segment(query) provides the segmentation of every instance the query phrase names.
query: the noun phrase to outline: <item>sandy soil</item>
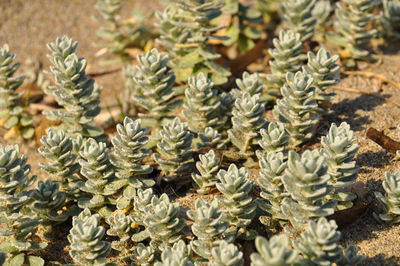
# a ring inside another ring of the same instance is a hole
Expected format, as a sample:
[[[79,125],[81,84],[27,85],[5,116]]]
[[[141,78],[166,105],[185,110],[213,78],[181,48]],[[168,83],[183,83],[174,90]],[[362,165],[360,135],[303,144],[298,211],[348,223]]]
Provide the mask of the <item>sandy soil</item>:
[[[65,34],[79,41],[78,53],[89,61],[91,71],[105,69],[99,65],[99,59],[94,56],[96,51],[93,44],[99,41],[95,33],[98,24],[91,18],[95,12],[93,6],[96,0],[0,0],[0,45],[8,43],[13,53],[17,54],[18,61],[23,62],[29,58],[43,62],[44,68],[48,68],[46,43],[54,41],[56,37]],[[395,139],[399,139],[396,127],[400,120],[400,108],[375,97],[338,91],[332,107],[334,113],[325,121],[321,124],[318,136],[326,134],[330,123],[346,121],[350,124],[355,133],[360,148],[357,155],[357,162],[360,167],[359,180],[366,184],[369,198],[373,199],[373,191],[383,191],[381,184],[386,171],[394,172],[400,170],[400,163],[393,156],[365,137],[365,131],[370,127],[374,127]],[[372,217],[372,212],[379,212],[379,207],[374,200],[368,211],[351,225],[341,229],[343,245],[351,243],[356,245],[360,252],[368,257],[364,265],[400,265],[400,225],[390,226],[378,224]],[[400,104],[399,88],[384,84],[380,92],[373,80],[352,76],[344,78],[340,86],[353,88],[368,92],[374,92]],[[361,66],[366,70],[385,75],[389,78],[400,82],[400,57],[398,53],[389,49],[384,49],[387,53],[382,56],[382,64]],[[95,80],[104,87],[103,96],[107,100],[111,94],[120,89],[119,74],[115,74]],[[35,150],[34,143],[25,143],[21,149],[30,156],[33,172],[41,178],[45,178],[44,174],[38,167],[39,157]],[[133,7],[146,11],[153,9],[160,1],[124,1],[126,5],[123,10],[126,16]],[[52,245],[53,251],[42,255],[48,260],[53,262],[57,261],[64,263],[71,262],[66,252],[59,246]],[[65,231],[60,230],[53,238],[55,239],[65,237]],[[63,243],[57,242],[57,245],[66,245],[65,240]],[[5,143],[2,138],[0,142]]]

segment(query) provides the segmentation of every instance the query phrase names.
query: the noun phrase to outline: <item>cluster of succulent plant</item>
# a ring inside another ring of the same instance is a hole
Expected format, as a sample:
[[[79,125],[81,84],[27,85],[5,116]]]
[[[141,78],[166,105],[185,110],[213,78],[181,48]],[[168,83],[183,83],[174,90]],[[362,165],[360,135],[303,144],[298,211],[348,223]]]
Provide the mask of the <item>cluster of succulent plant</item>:
[[[308,59],[307,65],[303,65],[303,72],[309,74],[313,78],[314,82],[313,84],[315,88],[314,94],[313,98],[316,100],[322,111],[326,111],[328,105],[335,95],[335,94],[326,90],[331,86],[335,85],[340,82],[340,67],[336,62],[340,56],[336,55],[331,56],[331,54],[323,48],[320,48],[316,54],[310,51],[307,55]]]
[[[257,26],[262,20],[261,12],[255,8],[250,5],[245,3],[238,0],[225,0],[225,5],[222,9],[223,13],[217,20],[217,24],[222,20],[227,20],[229,17],[229,23],[226,23],[225,35],[228,39],[221,41],[225,46],[237,48],[242,53],[246,52],[252,49],[255,45],[255,40],[260,39],[262,35],[262,31]]]
[[[389,223],[400,223],[400,171],[393,174],[386,172],[385,179],[382,183],[382,185],[385,191],[385,196],[379,192],[375,192],[375,196],[380,202],[384,209],[384,213],[379,214],[375,214],[375,216],[378,220]]]
[[[202,72],[195,76],[190,77],[188,81],[188,86],[185,90],[185,99],[183,115],[188,122],[188,129],[195,133],[204,132],[206,128],[210,127],[216,130],[220,129],[225,125],[227,117],[223,115],[219,114],[221,102],[218,100],[217,90],[213,89],[214,83],[205,76]]]
[[[128,63],[133,59],[129,53],[128,49],[137,47],[142,49],[146,46],[150,33],[144,24],[144,18],[137,13],[133,13],[131,18],[123,21],[120,20],[119,15],[121,8],[121,0],[98,0],[95,6],[99,14],[95,16],[96,21],[102,26],[97,32],[98,36],[106,41],[106,43],[99,46],[104,49],[112,56],[117,57],[117,60],[112,60],[104,61],[105,64],[109,64],[116,63],[120,61]]]
[[[288,0],[280,2],[282,6],[281,9],[282,19],[284,22],[286,27],[296,33],[300,34],[300,40],[303,42],[309,39],[313,36],[317,20],[313,13],[317,0]]]
[[[323,216],[316,221],[309,221],[306,228],[298,239],[291,241],[287,235],[283,233],[279,235],[275,235],[268,240],[260,236],[256,238],[255,244],[258,252],[251,255],[251,265],[257,266],[266,265],[353,265],[357,265],[364,260],[364,256],[358,255],[355,247],[351,245],[344,249],[338,244],[340,237],[340,233],[334,220],[327,221]]]
[[[175,99],[174,98],[175,94],[173,90],[173,86],[175,81],[175,76],[174,72],[169,70],[167,66],[169,59],[168,55],[160,52],[155,48],[150,51],[141,55],[138,55],[139,64],[133,68],[128,69],[127,72],[132,72],[129,76],[132,80],[132,87],[130,90],[131,95],[135,104],[148,112],[146,113],[140,113],[138,116],[145,120],[145,124],[152,126],[160,126],[163,119],[167,118],[169,113],[174,109],[180,105],[180,101]]]
[[[6,43],[3,47],[0,47],[0,125],[9,131],[4,137],[9,138],[19,134],[25,139],[29,139],[33,137],[34,133],[33,122],[33,118],[27,110],[22,98],[24,91],[20,92],[15,91],[23,84],[25,77],[23,76],[13,76],[19,67],[19,63],[13,63],[16,56],[10,53],[9,47]]]
[[[111,163],[115,166],[116,170],[115,171],[116,181],[108,185],[117,189],[121,189],[121,194],[116,201],[116,205],[118,209],[124,209],[128,207],[136,194],[136,189],[151,187],[155,184],[154,180],[143,178],[152,172],[153,168],[148,165],[141,165],[140,163],[143,159],[151,154],[151,151],[143,147],[148,143],[148,137],[145,136],[146,130],[141,128],[141,120],[139,119],[135,121],[128,117],[125,117],[123,124],[118,124],[116,128],[118,133],[111,141],[113,145],[115,157],[111,157]]]
[[[135,197],[133,214],[132,218],[134,223],[144,228],[130,237],[135,242],[140,242],[147,239],[150,239],[150,245],[154,250],[154,252],[158,251],[162,251],[178,242],[181,238],[180,232],[181,232],[185,225],[185,219],[180,218],[179,215],[180,207],[178,203],[171,203],[169,197],[165,193],[158,197],[152,193],[151,189],[144,190],[138,190],[138,195]]]
[[[394,38],[399,39],[400,37],[400,1],[398,0],[383,0],[383,10],[380,16],[380,25],[382,26],[383,30],[383,35],[388,38]]]
[[[279,122],[283,124],[290,137],[289,143],[293,145],[300,145],[311,138],[313,129],[319,120],[319,114],[317,113],[318,105],[314,97],[314,79],[308,74],[299,71],[295,74],[288,72],[286,76],[286,82],[281,89],[282,99],[278,99],[273,111],[274,116]]]
[[[32,209],[37,215],[41,220],[41,224],[46,225],[50,225],[66,221],[69,217],[69,210],[63,210],[66,198],[66,193],[59,190],[60,185],[58,182],[54,182],[50,179],[46,179],[43,183],[40,179],[37,184],[37,188],[31,191],[31,197],[34,201],[32,207]]]
[[[259,200],[258,203],[259,208],[267,212],[272,219],[277,220],[287,220],[287,217],[282,213],[281,207],[283,200],[290,195],[289,194],[283,185],[282,178],[287,167],[287,163],[282,152],[275,152],[271,151],[264,155],[258,151],[257,155],[259,159],[260,172],[257,181],[261,189],[260,196],[267,201]],[[267,225],[271,223],[271,219],[267,216],[261,216],[260,220],[262,223]]]
[[[199,160],[196,164],[196,167],[199,173],[192,173],[192,178],[198,187],[197,193],[202,194],[206,194],[213,188],[214,188],[218,180],[217,176],[220,166],[220,158],[218,158],[213,150],[210,150],[209,152],[203,155],[199,155]]]
[[[286,130],[283,124],[279,122],[275,123],[276,122],[269,122],[268,127],[260,129],[259,134],[260,132],[261,138],[258,143],[261,148],[257,154],[260,159],[261,155],[266,155],[270,152],[285,152],[287,146],[289,142],[289,135]]]
[[[102,240],[103,237],[106,231],[105,228],[100,225],[100,218],[99,214],[91,214],[90,210],[86,208],[77,216],[73,216],[73,225],[68,236],[68,240],[70,244],[71,249],[69,253],[73,260],[78,263],[85,265],[114,265],[106,262],[106,258],[111,251],[111,246],[109,242]]]
[[[332,10],[332,8],[331,4],[329,0],[318,0],[320,1],[316,1],[315,5],[312,11],[312,14],[316,21],[314,33],[314,39],[315,39],[320,42],[324,41],[325,37],[325,33],[326,29],[331,25],[329,18]]]
[[[223,220],[223,215],[222,211],[218,209],[218,200],[216,199],[210,204],[199,198],[195,203],[195,210],[191,210],[187,211],[187,216],[194,222],[191,227],[192,232],[196,237],[196,239],[191,241],[191,248],[195,253],[205,260],[212,260],[212,249],[218,245],[221,240],[225,240],[230,243],[234,240],[236,232],[230,232],[229,227],[229,222]]]
[[[326,160],[328,167],[328,173],[331,177],[329,184],[334,186],[335,193],[332,196],[334,200],[338,201],[338,209],[350,208],[353,205],[352,202],[356,197],[356,195],[350,192],[344,192],[343,190],[349,187],[357,178],[359,168],[354,160],[356,152],[358,151],[358,145],[353,143],[354,141],[354,134],[349,125],[344,121],[339,127],[335,124],[332,124],[329,130],[328,135],[321,138],[321,143],[323,147],[322,152]]]
[[[194,164],[193,157],[193,151],[191,146],[193,137],[193,134],[188,129],[187,123],[183,123],[178,117],[166,124],[160,132],[161,138],[160,142],[157,145],[157,153],[153,153],[153,159],[157,162],[164,173],[163,179],[167,181],[173,181],[181,178],[182,174],[193,168]]]
[[[217,176],[219,181],[216,185],[217,189],[222,193],[222,198],[219,199],[225,211],[225,216],[223,219],[229,222],[230,226],[233,226],[237,232],[236,238],[253,239],[255,236],[255,231],[248,230],[247,226],[249,226],[256,214],[256,204],[252,197],[248,195],[252,190],[253,184],[249,179],[249,175],[244,167],[238,169],[235,164],[231,164],[227,171],[223,169],[219,171]]]
[[[302,64],[306,57],[302,50],[302,46],[301,35],[291,30],[286,31],[282,29],[279,33],[279,37],[273,39],[274,48],[267,50],[273,59],[269,61],[270,68],[272,73],[266,76],[267,82],[267,93],[275,97],[280,97],[281,95],[280,88],[285,84],[286,80],[286,73],[290,72],[294,73],[301,70]]]
[[[256,94],[260,94],[260,96],[263,92],[263,85],[260,78],[258,73],[253,73],[251,74],[245,71],[243,74],[241,79],[236,79],[236,84],[238,88],[239,89],[231,91],[236,95],[234,96],[240,97],[240,95],[244,93],[249,93],[251,97],[252,96]]]
[[[328,167],[323,156],[319,150],[306,150],[300,155],[294,151],[290,151],[288,156],[287,167],[281,179],[287,192],[290,196],[283,199],[281,208],[282,212],[290,221],[294,228],[302,228],[310,220],[315,219],[333,214],[336,208],[337,202],[329,197],[332,194],[333,186],[328,184],[330,177],[328,173]]]
[[[166,48],[171,56],[171,65],[176,75],[178,82],[186,82],[190,76],[195,75],[201,72],[207,73],[209,78],[217,85],[225,84],[231,73],[222,66],[217,64],[215,60],[221,57],[211,47],[209,42],[213,40],[223,39],[225,38],[213,34],[224,26],[212,26],[209,21],[216,18],[222,14],[221,9],[225,3],[213,0],[191,0],[187,1],[179,0],[173,0],[163,13],[159,13],[158,17],[160,21],[158,26],[160,34],[159,43]]]
[[[108,185],[115,180],[115,169],[111,163],[109,152],[104,142],[98,142],[94,139],[90,138],[83,143],[79,153],[80,156],[79,163],[81,167],[80,172],[82,176],[86,178],[86,181],[80,186],[80,190],[89,194],[79,198],[78,205],[81,208],[87,208],[91,210],[95,210],[103,216],[108,215],[111,211],[107,205],[111,205],[115,204],[115,199],[111,196],[117,193],[117,188],[113,186]]]
[[[118,17],[122,0],[98,0],[96,6],[101,15],[97,19],[105,27],[98,32],[100,36],[110,42],[103,48],[126,63],[131,61],[130,47],[138,47],[147,51],[137,57],[138,64],[124,68],[125,88],[137,112],[126,110],[109,144],[103,129],[95,124],[94,119],[100,112],[100,89],[86,73],[87,61],[76,54],[77,43],[65,36],[49,44],[53,86],[44,86],[42,90],[55,98],[59,108],[43,112],[49,119],[62,122],[57,128],[49,128],[40,141],[43,145],[37,151],[47,160],[39,166],[49,175],[31,188],[35,181],[25,156],[20,156],[18,146],[0,146],[0,221],[1,225],[0,265],[5,258],[2,252],[9,253],[6,265],[44,265],[45,261],[35,255],[47,244],[34,241],[37,226],[51,227],[65,222],[72,215],[72,227],[68,236],[71,260],[80,265],[115,265],[106,262],[112,248],[124,265],[222,265],[243,266],[247,257],[245,245],[254,239],[256,251],[250,257],[251,265],[358,265],[363,259],[353,245],[345,249],[339,245],[340,233],[334,220],[326,220],[336,211],[351,208],[356,197],[351,188],[360,171],[355,159],[358,148],[348,123],[332,124],[327,135],[321,138],[321,148],[310,150],[303,145],[313,137],[317,138],[316,129],[318,123],[327,113],[334,95],[329,89],[340,82],[339,56],[330,54],[321,43],[316,49],[310,38],[322,42],[332,11],[329,0],[257,1],[259,6],[279,5],[285,30],[281,30],[271,49],[270,72],[262,83],[263,74],[246,72],[231,74],[222,64],[232,59],[226,54],[222,60],[216,49],[226,50],[221,44],[245,52],[249,51],[262,33],[254,25],[262,21],[260,11],[238,0],[171,0],[164,11],[157,14],[159,34],[158,42],[167,52],[160,52],[155,48],[149,51],[144,46],[149,39],[141,21],[121,21]],[[342,45],[354,59],[369,59],[374,58],[366,48],[377,33],[375,27],[377,0],[344,0],[337,5],[335,30],[328,38]],[[19,65],[13,63],[14,56],[5,45],[0,51],[0,108],[4,108],[5,126],[20,129],[24,138],[32,135],[32,118],[24,118],[25,109],[21,107],[22,93],[15,92],[23,82],[23,77],[13,77]],[[375,193],[385,212],[374,215],[378,220],[390,223],[400,223],[400,173],[387,173],[383,185],[386,195]],[[399,0],[384,0],[384,8],[380,19],[383,36],[399,37],[400,5]],[[183,189],[190,196],[195,195],[194,207],[179,200]],[[266,104],[272,103],[272,121],[267,121]],[[265,232],[261,232],[255,218],[265,225]],[[268,101],[272,95],[277,102]],[[260,170],[252,168],[257,162]],[[106,233],[110,242],[103,240]]]
[[[192,251],[190,246],[186,245],[184,241],[182,240],[177,241],[172,247],[166,247],[163,251],[161,255],[161,261],[157,261],[154,265],[156,266],[171,265],[192,266],[194,265],[191,260],[192,256]]]
[[[82,143],[82,138],[79,134],[76,138],[66,134],[62,129],[56,129],[50,128],[47,133],[48,134],[41,137],[40,142],[44,145],[37,150],[47,161],[47,163],[39,163],[40,167],[46,172],[51,175],[52,179],[57,181],[60,185],[60,191],[66,192],[67,201],[79,198],[79,193],[80,179],[77,175],[80,170],[80,166],[78,162],[79,156],[78,152]]]
[[[256,94],[252,96],[246,92],[236,99],[233,111],[232,112],[232,128],[228,130],[228,134],[229,138],[233,145],[239,149],[241,154],[246,155],[252,154],[255,151],[252,151],[252,146],[256,145],[259,137],[258,132],[261,129],[266,127],[267,122],[264,118],[265,108],[264,104],[260,100],[260,94]]]
[[[374,12],[380,3],[380,0],[364,0],[360,1],[352,0],[343,0],[342,2],[338,2],[335,10],[336,20],[334,25],[335,31],[330,35],[328,39],[346,49],[349,53],[348,57],[367,60],[376,60],[376,56],[370,53],[367,47],[371,39],[377,37],[379,31],[374,27],[370,27],[371,23],[375,23],[378,17]]]
[[[41,250],[47,246],[47,242],[37,242],[31,239],[31,237],[41,221],[42,220],[29,212],[29,206],[32,200],[28,188],[35,182],[36,176],[30,176],[30,166],[27,162],[27,157],[20,154],[18,145],[12,146],[6,146],[0,145],[0,224],[2,224],[0,231],[0,236],[4,239],[0,245],[0,251],[5,252],[11,255],[7,260],[8,265],[44,265],[45,261],[41,258],[30,254],[30,252]]]
[[[99,140],[103,140],[107,137],[104,133],[104,130],[96,125],[93,119],[100,111],[99,101],[100,88],[94,84],[94,80],[85,73],[87,63],[84,58],[79,58],[76,52],[77,42],[65,36],[57,39],[55,43],[49,43],[48,47],[51,51],[50,60],[53,65],[51,68],[51,72],[55,79],[55,85],[47,88],[45,92],[49,95],[53,96],[59,105],[63,107],[53,110],[48,110],[44,112],[48,119],[53,120],[62,121],[60,128],[64,129],[66,133],[73,135],[80,134],[85,138],[93,137]]]

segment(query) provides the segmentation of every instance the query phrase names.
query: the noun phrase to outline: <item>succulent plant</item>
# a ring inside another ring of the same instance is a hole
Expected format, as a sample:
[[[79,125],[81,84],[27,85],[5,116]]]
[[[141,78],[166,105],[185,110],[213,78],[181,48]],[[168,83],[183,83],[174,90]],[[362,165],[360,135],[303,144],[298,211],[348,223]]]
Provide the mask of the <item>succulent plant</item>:
[[[95,16],[96,21],[103,27],[97,31],[97,35],[107,42],[99,47],[105,48],[107,52],[113,56],[117,56],[119,58],[117,59],[102,62],[106,64],[116,63],[120,61],[127,63],[132,60],[132,58],[127,49],[135,47],[143,48],[148,40],[150,33],[148,29],[144,26],[144,19],[138,13],[133,13],[131,18],[123,21],[119,20],[119,14],[121,10],[121,0],[98,0],[95,6],[99,14]]]
[[[233,126],[228,132],[229,139],[231,140],[232,144],[238,148],[242,154],[247,155],[252,154],[251,146],[257,144],[258,138],[258,131],[262,128],[266,128],[267,122],[264,118],[265,106],[259,101],[259,94],[252,96],[248,93],[244,93],[240,98],[236,99],[235,104],[234,110],[232,112],[233,116],[232,121]]]
[[[6,43],[3,47],[0,47],[0,125],[9,131],[5,135],[6,139],[16,134],[21,134],[24,139],[28,139],[32,138],[34,134],[33,121],[32,117],[23,105],[22,98],[24,91],[16,92],[16,91],[22,84],[24,82],[25,76],[13,76],[19,67],[19,63],[12,64],[15,57],[15,55],[10,53],[9,47]]]
[[[317,150],[306,150],[301,156],[294,151],[289,151],[287,167],[282,177],[282,181],[286,190],[290,194],[290,198],[285,198],[282,203],[282,210],[295,228],[300,228],[309,220],[315,219],[333,214],[336,208],[337,202],[329,199],[329,196],[332,192],[333,186],[328,184],[330,177],[328,173],[328,168],[325,157]]]
[[[231,119],[232,115],[232,112],[234,108],[235,102],[237,97],[233,94],[236,94],[232,90],[228,92],[221,92],[223,93],[219,94],[219,98],[221,103],[221,112],[228,117],[224,129],[229,129],[232,127],[232,123]]]
[[[110,236],[115,236],[119,238],[111,242],[111,247],[116,250],[120,251],[120,257],[123,261],[129,259],[132,248],[131,235],[132,235],[131,231],[132,217],[121,212],[117,212],[107,218],[107,222],[110,226],[106,233]]]
[[[242,93],[249,93],[251,97],[252,96],[256,94],[260,94],[260,96],[263,92],[263,84],[262,84],[258,73],[253,73],[251,74],[245,71],[243,74],[241,79],[236,79],[236,84],[238,88],[239,89],[234,91],[236,97],[240,97]]]
[[[136,193],[136,189],[141,188],[145,188],[153,186],[156,183],[150,179],[144,179],[142,177],[151,173],[153,169],[147,165],[140,165],[140,163],[143,159],[151,154],[150,150],[143,148],[148,142],[148,137],[145,136],[146,130],[141,128],[141,119],[135,120],[128,117],[125,117],[123,124],[118,124],[117,129],[118,135],[114,137],[111,141],[113,145],[115,157],[111,157],[111,162],[116,168],[115,176],[117,177],[116,181],[108,185],[114,189],[122,189],[122,193],[117,200],[117,209],[125,209],[131,202]]]
[[[350,192],[343,192],[342,190],[350,185],[357,179],[359,168],[356,164],[355,155],[358,150],[358,145],[353,143],[354,141],[354,134],[349,125],[345,122],[342,122],[339,127],[335,124],[331,125],[328,135],[322,137],[321,142],[323,147],[322,152],[326,159],[326,162],[328,166],[328,173],[331,177],[329,184],[334,186],[335,192],[332,196],[334,200],[338,201],[338,209],[350,208],[353,205],[351,201],[357,196]]]
[[[265,265],[278,266],[297,265],[296,264],[299,260],[298,252],[292,249],[291,247],[289,238],[284,234],[279,235],[274,235],[268,240],[262,236],[258,236],[255,240],[255,245],[258,253],[252,253],[250,257],[251,259],[251,266],[261,266]]]
[[[61,127],[66,133],[74,135],[81,134],[85,139],[90,137],[105,141],[107,137],[104,133],[103,129],[97,126],[93,119],[99,114],[100,110],[99,102],[100,88],[95,85],[93,79],[85,74],[87,63],[84,58],[79,58],[76,52],[77,42],[65,36],[57,39],[55,43],[49,43],[48,47],[51,52],[49,56],[50,60],[53,65],[50,69],[55,79],[55,86],[49,86],[45,91],[45,93],[54,97],[56,101],[62,108],[44,111],[44,113],[49,120],[55,120],[62,121]]]
[[[191,228],[192,232],[198,238],[191,242],[191,246],[193,251],[197,254],[203,258],[207,260],[212,260],[212,248],[218,246],[220,240],[225,240],[230,243],[234,240],[234,235],[230,234],[226,232],[229,226],[229,223],[222,220],[223,212],[218,210],[218,200],[216,199],[210,204],[198,198],[195,203],[195,210],[191,210],[187,211],[187,216],[194,222]]]
[[[116,192],[115,188],[108,186],[115,178],[115,169],[110,161],[110,156],[105,143],[96,141],[95,139],[89,138],[83,144],[79,153],[81,158],[79,161],[81,168],[80,173],[88,180],[79,188],[83,191],[89,193],[90,197],[83,197],[79,199],[78,204],[79,208],[84,208],[95,209],[104,216],[108,211],[107,205],[115,203],[112,197]]]
[[[153,154],[153,158],[159,165],[165,174],[163,178],[167,181],[174,181],[180,176],[178,175],[186,172],[194,166],[193,157],[193,151],[191,146],[193,135],[188,129],[187,123],[182,123],[180,119],[178,117],[166,124],[160,132],[161,140],[157,145],[157,149],[158,153]]]
[[[217,86],[226,83],[227,79],[230,75],[229,71],[214,61],[221,56],[212,50],[209,41],[217,39],[223,39],[222,37],[213,35],[217,30],[221,29],[221,26],[211,26],[209,21],[221,15],[221,9],[224,4],[215,0],[192,0],[188,1],[180,0],[173,0],[163,13],[159,13],[158,17],[160,21],[158,28],[162,37],[159,39],[159,43],[171,52],[172,59],[170,63],[177,77],[177,82],[186,82],[190,76],[195,75],[201,72],[209,73],[209,77]]]
[[[132,218],[136,224],[144,226],[144,219],[146,218],[147,212],[146,214],[146,209],[151,203],[152,199],[154,195],[152,190],[153,189],[149,188],[145,190],[141,189],[138,189],[133,202],[133,207],[134,209]]]
[[[336,264],[345,266],[358,265],[366,258],[364,257],[366,256],[357,254],[357,250],[355,246],[351,245],[347,247],[346,250],[343,250],[343,254],[344,253],[338,263]]]
[[[271,95],[277,97],[281,97],[280,88],[285,84],[286,80],[286,76],[287,72],[291,72],[295,73],[301,70],[302,64],[305,59],[306,59],[306,55],[302,53],[302,47],[301,36],[300,34],[290,30],[286,31],[284,30],[280,30],[278,38],[273,39],[274,48],[267,51],[272,56],[273,60],[269,61],[269,63],[271,70],[271,74],[267,75],[267,92]]]
[[[282,18],[287,28],[297,33],[299,33],[303,42],[310,39],[313,36],[317,20],[313,13],[317,0],[289,0],[281,2],[282,6]]]
[[[220,240],[218,246],[213,248],[211,252],[212,254],[213,259],[209,263],[210,266],[240,266],[244,265],[243,253],[239,250],[237,246],[231,243],[226,242],[225,240]]]
[[[190,34],[191,29],[187,27],[183,27],[181,24],[184,22],[184,18],[182,16],[182,10],[177,8],[173,5],[169,5],[161,12],[157,12],[156,15],[158,19],[158,23],[156,26],[159,33],[159,37],[155,40],[164,47],[172,58],[178,58],[179,56],[183,56],[189,52],[189,50],[185,50],[184,46],[174,45],[179,44],[185,43],[188,38]],[[187,78],[190,76],[188,74]],[[181,80],[184,81],[184,79]]]
[[[209,147],[213,148],[222,149],[225,147],[225,142],[227,141],[222,139],[222,135],[216,130],[210,127],[206,127],[203,132],[199,132],[198,135],[198,139],[196,145],[197,148],[205,147]]]
[[[312,11],[312,15],[316,20],[315,30],[314,34],[314,38],[318,41],[323,41],[325,37],[325,31],[327,27],[331,24],[329,20],[330,15],[332,10],[332,8],[331,4],[329,0],[318,0],[320,1],[316,1],[315,5]]]
[[[261,188],[260,196],[267,201],[263,201],[259,200],[258,205],[261,209],[269,213],[273,219],[286,220],[288,219],[282,212],[281,208],[282,202],[284,198],[289,196],[289,193],[286,191],[282,182],[282,177],[287,167],[287,163],[282,152],[269,152],[265,155],[258,151],[257,155],[259,159],[260,172],[260,176],[257,181]],[[267,217],[261,215],[260,220],[262,223],[266,223]]]
[[[43,146],[38,149],[39,153],[48,161],[45,163],[39,163],[40,167],[49,174],[53,176],[56,181],[60,184],[60,191],[67,193],[67,200],[73,199],[79,196],[79,191],[80,179],[77,175],[80,170],[80,166],[78,162],[79,155],[78,152],[82,142],[82,137],[79,135],[75,138],[65,134],[64,130],[49,128],[46,135],[42,136],[40,140]]]
[[[314,81],[311,75],[305,74],[299,71],[295,74],[288,72],[286,76],[287,83],[281,88],[281,92],[284,98],[278,100],[273,110],[274,117],[281,123],[282,123],[290,136],[290,144],[297,146],[310,139],[312,135],[312,131],[319,119],[319,115],[315,113],[318,107],[317,102],[313,99],[314,91],[313,85]]]
[[[249,4],[242,2],[238,0],[225,0],[225,5],[223,8],[223,15],[218,18],[216,22],[220,22],[220,20],[225,19],[224,15],[229,18],[229,23],[227,26],[225,34],[229,38],[221,42],[226,46],[236,46],[240,52],[244,53],[252,49],[255,45],[254,40],[260,39],[262,35],[262,31],[257,26],[262,20],[261,12]]]
[[[159,261],[154,264],[156,266],[192,266],[194,265],[191,260],[192,256],[192,251],[190,247],[191,246],[186,245],[184,241],[182,240],[177,241],[172,247],[166,247],[163,251],[161,255],[161,262]]]
[[[257,207],[256,203],[249,194],[252,190],[254,184],[249,179],[249,174],[244,167],[238,169],[235,164],[231,164],[228,169],[228,171],[221,169],[217,174],[219,182],[216,185],[217,189],[222,193],[222,198],[219,198],[224,208],[225,219],[229,222],[230,225],[235,227],[238,232],[238,237],[245,238],[253,238],[254,232],[249,231],[248,227],[255,216]]]
[[[308,57],[308,64],[303,66],[303,71],[313,77],[315,90],[314,94],[314,98],[319,105],[323,107],[327,103],[332,100],[335,94],[331,92],[327,92],[328,88],[340,82],[340,67],[336,62],[340,56],[337,55],[331,56],[331,54],[323,48],[320,48],[316,54],[310,51],[307,55]]]
[[[301,260],[303,264],[314,265],[332,265],[332,263],[336,263],[339,265],[345,265],[338,263],[342,260],[343,254],[342,247],[337,244],[341,235],[337,228],[336,222],[333,220],[329,221],[323,217],[316,222],[314,221],[309,221],[305,231],[301,235],[301,240],[294,242],[296,249],[300,251],[305,259]],[[353,262],[359,262],[363,258],[359,255],[358,260],[354,260]],[[354,253],[354,247],[348,250]],[[358,264],[356,263],[352,265]]]
[[[37,215],[41,220],[42,225],[50,225],[54,223],[59,223],[63,222],[67,220],[69,216],[68,210],[61,210],[64,206],[66,198],[66,193],[59,191],[60,184],[58,182],[54,182],[50,179],[46,179],[44,182],[40,180],[38,181],[36,189],[32,190],[31,197],[34,201],[33,202],[32,209]]]
[[[101,240],[105,233],[105,228],[100,225],[100,218],[99,214],[94,214],[92,215],[89,209],[85,208],[78,216],[74,216],[72,223],[73,225],[67,240],[69,241],[71,250],[69,252],[70,255],[75,262],[85,265],[113,265],[107,263],[106,258],[109,254],[111,250],[111,246],[109,242]]]
[[[376,55],[371,54],[367,47],[371,39],[377,37],[378,33],[377,29],[369,26],[377,20],[377,16],[373,13],[381,2],[380,0],[345,0],[342,2],[338,2],[335,11],[337,20],[334,24],[335,33],[328,35],[328,39],[348,50],[350,57],[357,59],[376,60]]]
[[[146,246],[142,243],[139,243],[137,247],[134,249],[133,254],[130,258],[133,261],[138,265],[149,266],[153,265],[154,259],[154,255],[155,251],[153,247],[149,246],[150,245]]]
[[[215,187],[218,180],[217,175],[220,165],[220,158],[216,156],[214,151],[210,150],[209,152],[203,155],[199,155],[199,160],[201,161],[196,162],[196,167],[199,173],[200,174],[192,173],[192,178],[198,186],[197,193],[202,194],[207,194],[211,188]]]
[[[35,230],[37,225],[40,223],[40,219],[25,212],[25,209],[31,201],[30,192],[27,188],[32,185],[36,178],[36,176],[29,177],[30,171],[30,166],[27,162],[27,157],[19,154],[19,146],[5,146],[0,145],[0,235],[3,238],[0,247],[0,252],[6,252],[11,255],[6,262],[10,265],[44,265],[44,261],[42,258],[28,254],[32,251],[38,251],[46,247],[48,243],[31,241],[30,237]]]
[[[146,216],[143,221],[143,223],[151,239],[150,244],[155,248],[160,250],[164,250],[168,246],[172,245],[180,240],[182,238],[179,234],[185,225],[185,220],[178,217],[179,213],[180,207],[178,203],[171,203],[169,197],[165,194],[163,194],[159,197],[153,196],[150,204],[145,207]]]
[[[168,55],[160,52],[155,48],[150,51],[137,56],[139,63],[134,69],[132,75],[134,87],[135,88],[132,92],[133,102],[147,111],[147,113],[140,113],[139,117],[143,118],[149,125],[159,127],[161,124],[162,119],[169,115],[167,114],[180,105],[180,101],[174,99],[175,94],[172,88],[175,81],[175,76],[174,72],[169,70],[167,66],[169,59]]]
[[[266,155],[270,152],[284,152],[286,147],[289,142],[289,135],[285,129],[283,124],[279,122],[277,123],[273,122],[269,122],[268,127],[260,129],[261,138],[258,143],[262,149],[259,151],[260,155],[262,154]]]
[[[400,37],[400,1],[398,0],[383,0],[383,11],[380,16],[380,24],[382,27],[383,35],[387,37],[388,38],[394,38],[399,39]]]
[[[386,172],[385,175],[385,180],[381,183],[386,193],[385,197],[380,192],[375,192],[376,197],[384,208],[384,213],[378,215],[374,214],[377,219],[388,223],[400,223],[400,171],[393,174]]]
[[[217,96],[217,90],[213,89],[214,83],[205,76],[202,72],[195,76],[191,76],[188,81],[188,86],[185,91],[185,100],[183,112],[182,112],[185,118],[188,122],[188,127],[191,131],[196,133],[203,132],[208,126],[218,130],[224,126],[228,117],[220,114],[220,102]]]

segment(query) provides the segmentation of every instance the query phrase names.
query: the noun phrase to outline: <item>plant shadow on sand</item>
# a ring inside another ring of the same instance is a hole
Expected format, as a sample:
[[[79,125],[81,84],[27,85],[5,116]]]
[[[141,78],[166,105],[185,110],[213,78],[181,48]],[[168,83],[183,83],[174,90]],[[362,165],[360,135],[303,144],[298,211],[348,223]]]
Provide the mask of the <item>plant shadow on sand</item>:
[[[368,117],[368,115],[364,115],[362,116],[356,113],[357,110],[368,111],[372,111],[378,106],[385,103],[384,99],[380,99],[369,95],[364,94],[352,99],[344,99],[337,103],[332,105],[331,109],[333,110],[334,116],[327,118],[334,118],[334,121],[328,121],[330,122],[334,122],[339,124],[345,121],[350,124],[352,131],[361,131],[366,129],[365,126],[371,124],[372,121]],[[378,95],[381,97],[388,98],[392,95],[385,94],[383,95]]]

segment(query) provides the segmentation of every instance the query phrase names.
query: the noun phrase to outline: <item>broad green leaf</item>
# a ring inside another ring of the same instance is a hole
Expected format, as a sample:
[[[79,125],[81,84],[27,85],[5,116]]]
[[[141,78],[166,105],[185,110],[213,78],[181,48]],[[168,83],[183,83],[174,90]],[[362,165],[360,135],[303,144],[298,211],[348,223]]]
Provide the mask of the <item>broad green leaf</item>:
[[[17,116],[11,116],[11,117],[7,119],[6,123],[4,125],[5,128],[8,129],[12,128],[13,126],[17,125],[19,120]]]

